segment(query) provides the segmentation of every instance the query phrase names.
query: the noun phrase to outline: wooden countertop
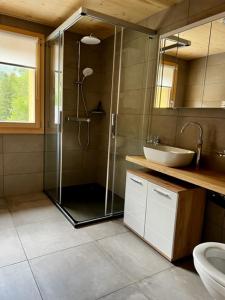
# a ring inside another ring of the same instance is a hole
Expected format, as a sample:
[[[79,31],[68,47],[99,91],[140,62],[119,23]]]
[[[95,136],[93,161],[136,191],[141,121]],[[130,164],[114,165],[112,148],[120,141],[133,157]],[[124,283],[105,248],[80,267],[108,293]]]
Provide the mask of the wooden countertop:
[[[148,160],[143,156],[126,156],[126,160],[130,162],[138,165],[167,175],[199,186],[225,195],[225,174],[219,172],[208,170],[201,169],[197,170],[189,168],[181,168],[183,169],[168,167],[152,162]]]

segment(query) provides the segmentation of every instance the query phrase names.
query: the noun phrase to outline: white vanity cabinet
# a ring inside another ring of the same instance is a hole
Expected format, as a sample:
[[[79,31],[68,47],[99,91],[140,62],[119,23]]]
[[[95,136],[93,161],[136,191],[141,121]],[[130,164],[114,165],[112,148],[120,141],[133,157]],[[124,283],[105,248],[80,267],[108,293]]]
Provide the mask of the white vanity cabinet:
[[[137,233],[141,236],[143,237],[144,235],[145,216],[146,210],[146,203],[147,187],[148,181],[143,178],[139,176],[137,176],[133,173],[127,172],[126,183],[125,201],[125,205],[124,222]]]
[[[175,232],[176,218],[178,199],[178,193],[173,192],[158,185],[150,182],[148,184],[147,202],[146,211],[145,229],[144,238],[155,247],[165,254],[168,258],[172,258],[173,248],[173,244]]]
[[[175,183],[167,179],[163,179],[154,173],[145,173],[147,172],[128,170],[127,175],[125,201],[124,222],[128,227],[134,231],[159,252],[171,261],[178,259],[191,254],[194,247],[200,242],[203,219],[204,215],[205,199],[205,190],[186,183]]]

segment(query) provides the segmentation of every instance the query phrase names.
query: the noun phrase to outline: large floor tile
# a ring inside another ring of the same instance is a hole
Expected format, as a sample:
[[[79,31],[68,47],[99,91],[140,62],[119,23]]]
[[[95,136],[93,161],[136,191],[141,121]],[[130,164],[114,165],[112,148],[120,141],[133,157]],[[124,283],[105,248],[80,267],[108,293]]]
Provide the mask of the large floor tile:
[[[152,298],[150,298],[145,295],[144,294],[136,284],[134,284],[119,290],[111,294],[101,298],[101,300],[149,300]]]
[[[28,258],[32,258],[68,248],[79,245],[83,243],[86,243],[92,240],[86,232],[82,230],[76,230],[66,219],[61,221],[49,221],[37,223],[29,224],[17,227],[18,232],[25,251]]]
[[[64,220],[65,218],[62,214],[51,201],[47,199],[32,201],[24,202],[20,202],[14,203],[14,204],[10,209],[12,213],[13,219],[15,226],[25,225],[28,224],[45,221],[50,219],[53,220],[57,221]]]
[[[0,233],[0,267],[12,264],[26,260],[26,258],[22,247],[16,231],[14,228],[7,228],[9,229],[1,230]]]
[[[159,272],[168,268],[172,266],[168,261],[161,256],[142,240],[132,233],[126,233],[122,234],[97,241],[98,245],[112,257],[120,267],[123,270],[134,280],[140,280],[155,273]]]
[[[180,268],[175,267],[173,268],[162,272],[142,281],[139,286],[144,293],[150,297],[156,300],[191,300],[212,300],[211,296],[208,293],[202,283],[199,277],[196,273]]]
[[[121,288],[129,284],[129,280],[120,270],[108,256],[105,256],[99,248],[98,248],[94,242],[84,245],[41,257],[31,260],[31,266],[35,277],[38,283],[42,295],[45,300],[72,300],[76,299],[83,300],[92,300],[97,299]]]
[[[100,223],[97,224],[86,227],[85,226],[85,231],[94,239],[96,240],[101,239],[108,237],[113,236],[118,234],[127,232],[128,230],[122,223],[114,221],[110,221],[106,222]]]
[[[41,300],[41,298],[37,287],[33,277],[31,271],[27,262],[23,262],[17,264],[1,268],[0,269],[0,299],[3,300]]]

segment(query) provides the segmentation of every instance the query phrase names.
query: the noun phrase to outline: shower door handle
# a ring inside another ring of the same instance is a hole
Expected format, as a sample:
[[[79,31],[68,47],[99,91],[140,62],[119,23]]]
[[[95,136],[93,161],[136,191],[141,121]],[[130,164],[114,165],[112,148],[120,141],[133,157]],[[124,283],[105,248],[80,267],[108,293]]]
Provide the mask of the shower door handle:
[[[59,125],[59,131],[62,132],[63,126],[63,112],[61,111],[59,111],[59,121],[58,119]]]
[[[114,139],[115,138],[116,130],[116,115],[117,114],[113,113],[111,115],[111,130],[112,138]]]

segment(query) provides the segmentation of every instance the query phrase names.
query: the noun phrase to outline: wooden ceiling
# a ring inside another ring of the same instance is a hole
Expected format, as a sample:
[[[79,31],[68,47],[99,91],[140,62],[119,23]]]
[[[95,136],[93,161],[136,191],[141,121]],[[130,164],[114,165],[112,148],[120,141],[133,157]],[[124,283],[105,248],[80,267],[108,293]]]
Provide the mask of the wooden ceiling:
[[[177,3],[182,2],[182,0],[0,0],[0,10],[1,14],[12,16],[23,19],[32,21],[51,26],[56,27],[64,21],[81,6],[106,14],[128,21],[135,23],[137,23],[146,18]]]
[[[92,34],[97,37],[103,40],[113,35],[114,33],[114,26],[112,25],[97,19],[87,16],[85,16],[77,21],[74,26],[70,27],[69,31],[79,34],[83,36]]]
[[[207,56],[207,54],[212,55],[221,53],[225,53],[225,25],[222,18],[213,22],[211,28],[211,22],[191,29],[186,31],[179,34],[179,37],[191,41],[191,46],[180,48],[178,50],[175,48],[172,50],[166,52],[167,55],[176,56],[182,59],[186,60],[190,60],[199,58]],[[168,40],[167,45],[174,43]],[[209,43],[210,40],[210,45]]]

